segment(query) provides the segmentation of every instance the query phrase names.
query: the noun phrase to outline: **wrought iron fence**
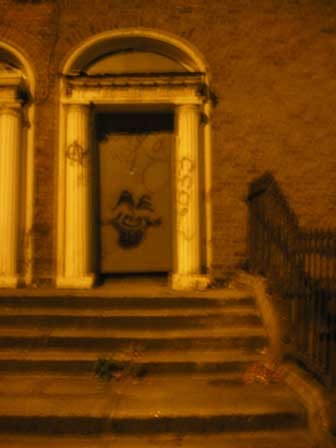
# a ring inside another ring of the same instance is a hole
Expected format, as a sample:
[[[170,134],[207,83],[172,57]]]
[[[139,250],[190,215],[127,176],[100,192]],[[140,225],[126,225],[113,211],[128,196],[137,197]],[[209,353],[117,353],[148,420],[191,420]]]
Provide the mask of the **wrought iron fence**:
[[[295,350],[294,356],[328,386],[336,386],[336,231],[319,229],[305,230],[301,228],[284,195],[271,174],[267,173],[251,184],[248,197],[249,213],[249,264],[251,272],[265,275],[269,284],[280,296],[291,301],[291,318]]]

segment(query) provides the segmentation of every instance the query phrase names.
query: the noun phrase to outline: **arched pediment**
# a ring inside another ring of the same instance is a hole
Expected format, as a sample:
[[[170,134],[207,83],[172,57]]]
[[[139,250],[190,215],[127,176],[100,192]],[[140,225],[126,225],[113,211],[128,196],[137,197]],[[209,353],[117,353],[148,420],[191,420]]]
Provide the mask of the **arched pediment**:
[[[89,39],[74,51],[67,61],[63,69],[63,74],[68,75],[75,75],[81,73],[86,72],[104,61],[104,65],[114,62],[120,71],[123,64],[128,65],[128,60],[131,56],[138,59],[137,65],[141,72],[154,66],[155,61],[162,66],[164,72],[206,72],[206,65],[202,57],[196,49],[182,39],[167,33],[163,33],[147,29],[126,29],[124,30],[115,30],[99,34]],[[142,61],[143,67],[139,61],[143,56],[146,61]],[[158,66],[154,72],[158,72],[159,68]]]
[[[23,65],[13,54],[0,46],[0,103],[3,103],[7,101],[11,101],[22,100],[26,103],[31,98],[31,94],[29,85],[29,81]]]
[[[102,57],[90,64],[85,70],[88,75],[109,74],[136,73],[162,73],[166,72],[175,73],[188,72],[187,68],[178,62],[164,55],[152,52],[129,49],[124,51],[110,54]]]
[[[4,48],[0,46],[0,83],[3,89],[4,84],[7,90],[9,84],[14,86],[14,85],[18,86],[22,80],[26,78],[25,71],[24,73],[24,68],[20,62],[13,53]]]
[[[13,47],[0,41],[0,75],[2,78],[7,77],[17,77],[25,80],[25,84],[29,85],[29,89],[31,93],[34,91],[34,86],[35,86],[33,73],[31,69],[30,65],[23,55],[19,51]]]
[[[23,75],[22,71],[20,69],[13,65],[6,62],[3,62],[0,58],[0,75],[15,75],[13,74],[21,75],[19,74]]]
[[[8,68],[9,69],[14,69],[18,70],[23,69],[22,65],[18,59],[14,55],[14,54],[7,49],[0,46],[0,69],[1,71]]]

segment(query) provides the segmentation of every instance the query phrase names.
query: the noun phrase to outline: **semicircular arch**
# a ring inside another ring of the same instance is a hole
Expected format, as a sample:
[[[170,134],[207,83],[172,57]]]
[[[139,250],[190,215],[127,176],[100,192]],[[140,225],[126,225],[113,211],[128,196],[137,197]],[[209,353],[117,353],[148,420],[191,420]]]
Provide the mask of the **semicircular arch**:
[[[33,93],[35,89],[35,78],[33,70],[30,63],[27,58],[23,53],[14,46],[5,42],[0,41],[0,62],[5,63],[14,68],[21,71],[25,78],[27,79],[31,93]]]
[[[88,39],[82,44],[74,50],[64,65],[62,73],[66,75],[83,71],[91,63],[99,58],[109,54],[126,50],[130,50],[143,51],[156,53],[167,57],[181,64],[190,72],[207,72],[207,65],[203,57],[197,49],[188,42],[183,39],[172,34],[145,28],[139,28],[135,29],[122,29],[103,32]]]

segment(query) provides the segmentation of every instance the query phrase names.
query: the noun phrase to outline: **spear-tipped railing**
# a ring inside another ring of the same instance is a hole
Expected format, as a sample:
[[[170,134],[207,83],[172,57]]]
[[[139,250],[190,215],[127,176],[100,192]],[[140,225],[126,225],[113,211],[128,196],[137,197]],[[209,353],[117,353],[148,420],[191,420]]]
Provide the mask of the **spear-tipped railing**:
[[[268,173],[254,181],[250,186],[248,198],[249,212],[249,265],[251,272],[264,275],[272,289],[278,294],[291,302],[291,321],[293,330],[294,356],[322,381],[329,386],[336,386],[336,231],[321,229],[304,230],[300,226],[284,195],[272,175]]]

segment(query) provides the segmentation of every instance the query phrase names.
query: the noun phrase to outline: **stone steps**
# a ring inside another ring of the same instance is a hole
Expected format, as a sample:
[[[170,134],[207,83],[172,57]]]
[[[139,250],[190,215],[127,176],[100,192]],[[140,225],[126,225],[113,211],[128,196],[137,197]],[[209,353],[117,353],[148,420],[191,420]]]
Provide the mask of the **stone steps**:
[[[3,350],[12,349],[29,351],[58,349],[68,353],[70,357],[72,351],[81,350],[98,353],[114,353],[134,347],[146,351],[187,350],[221,350],[228,349],[261,350],[268,344],[267,335],[262,327],[232,327],[225,328],[179,329],[165,329],[147,330],[135,329],[115,330],[95,328],[58,328],[48,329],[32,327],[27,328],[13,327],[8,328],[0,327],[0,355]]]
[[[120,329],[108,328],[101,328],[86,326],[73,328],[58,326],[48,327],[31,325],[26,327],[16,326],[0,326],[0,338],[19,336],[17,337],[59,337],[76,338],[85,337],[93,339],[96,337],[117,338],[117,337],[124,338],[146,339],[165,338],[169,339],[178,338],[197,338],[202,337],[219,338],[246,338],[258,336],[266,338],[267,334],[262,326],[239,325],[228,325],[224,327],[214,326],[204,326],[201,328],[156,328],[152,329],[124,328]]]
[[[30,312],[30,313],[5,312],[0,315],[0,327],[18,326],[21,328],[32,326],[42,328],[64,328],[68,327],[75,328],[85,328],[114,329],[123,330],[128,328],[133,329],[157,329],[200,328],[207,326],[219,328],[223,326],[234,325],[240,326],[245,325],[260,325],[261,321],[259,316],[254,310],[228,310],[219,314],[217,309],[214,313],[205,312],[191,313],[187,310],[183,313],[164,312],[160,314],[153,314],[141,313],[141,315],[129,314],[119,314],[105,313],[105,315],[99,314],[81,315],[77,313],[62,314],[57,312],[50,314],[42,313],[38,314]]]
[[[49,309],[59,309],[64,308],[68,310],[80,309],[85,310],[123,310],[127,309],[146,310],[191,309],[201,309],[210,308],[214,309],[231,307],[243,307],[241,306],[255,307],[255,298],[233,290],[232,293],[217,294],[204,293],[200,296],[191,295],[187,296],[178,296],[174,295],[168,296],[107,296],[85,296],[83,291],[81,295],[54,295],[56,291],[53,291],[53,295],[45,296],[38,295],[39,291],[30,292],[30,295],[19,296],[19,295],[9,296],[3,295],[4,291],[0,291],[0,310],[13,309],[19,310],[26,309],[40,308],[44,310]]]
[[[230,315],[237,316],[247,314],[258,315],[255,305],[246,305],[224,306],[220,305],[216,306],[192,306],[178,307],[174,305],[162,308],[157,308],[150,306],[143,308],[139,308],[132,306],[121,308],[109,307],[95,307],[93,306],[85,308],[81,306],[55,306],[51,307],[35,306],[1,306],[1,298],[0,301],[0,317],[9,316],[9,317],[20,316],[35,316],[68,317],[117,317],[139,317],[139,309],[141,312],[141,317],[149,318],[166,317],[187,317],[200,316],[202,317],[218,315],[218,310],[224,316]]]
[[[204,373],[233,372],[240,376],[247,370],[250,364],[262,361],[264,355],[246,350],[187,350],[143,351],[131,346],[127,351],[111,352],[77,350],[72,349],[70,353],[60,349],[40,350],[19,350],[9,349],[0,351],[0,372],[19,372],[25,369],[36,372],[41,371],[73,372],[90,373],[94,372],[95,367],[99,358],[110,360],[119,364],[125,368],[131,364],[135,371],[144,372],[150,372],[151,374],[166,373],[174,374],[183,372],[190,373],[200,372]]]
[[[20,385],[18,389],[13,380],[7,381],[5,376],[1,375],[0,417],[0,432],[47,434],[157,434],[163,433],[184,434],[226,433],[236,431],[278,430],[284,428],[303,428],[306,423],[306,414],[304,409],[283,385],[274,384],[266,386],[257,384],[247,385],[226,385],[209,382],[207,377],[198,376],[191,378],[185,376],[163,377],[148,376],[142,379],[127,377],[119,381],[103,382],[89,376],[62,376],[48,375],[28,377],[27,383],[24,375],[16,378]]]
[[[97,436],[91,435],[83,437],[51,436],[52,435],[42,436],[16,436],[10,435],[0,436],[0,447],[7,448],[43,448],[47,447],[52,448],[154,448],[254,448],[282,448],[286,447],[295,448],[314,448],[305,431],[296,429],[292,430],[288,429],[284,431],[275,430],[271,431],[240,432],[225,434],[173,434],[127,435],[111,435]]]
[[[22,326],[18,323],[8,326],[0,325],[0,371],[19,371],[24,368],[34,371],[42,371],[73,372],[77,371],[92,372],[97,359],[103,357],[117,360],[122,359],[127,363],[127,357],[133,357],[135,351],[142,356],[131,360],[136,368],[156,373],[163,372],[167,373],[204,371],[202,372],[224,372],[236,369],[239,373],[252,362],[256,362],[260,357],[260,352],[267,344],[267,336],[261,325],[252,325],[239,326],[230,324],[225,326],[207,322],[200,328],[174,326],[172,321],[169,327],[162,325],[162,328],[142,328],[136,325],[118,329],[113,327],[82,324],[64,325],[55,318],[55,326],[39,325]]]
[[[176,294],[153,297],[142,295],[113,297],[85,295],[49,296],[38,295],[8,297],[2,296],[0,302],[0,447],[56,446],[79,448],[110,447],[138,448],[147,447],[180,447],[280,448],[290,443],[295,448],[311,448],[306,436],[307,412],[289,390],[281,383],[261,384],[246,384],[246,373],[251,366],[261,365],[266,356],[268,337],[256,307],[254,298],[237,291],[224,290],[181,297]],[[103,372],[97,372],[98,359],[113,366],[107,382]]]

